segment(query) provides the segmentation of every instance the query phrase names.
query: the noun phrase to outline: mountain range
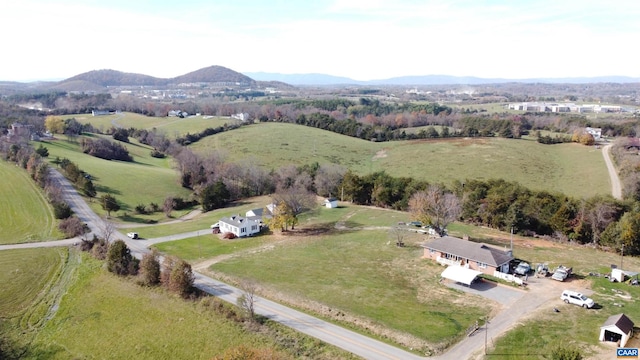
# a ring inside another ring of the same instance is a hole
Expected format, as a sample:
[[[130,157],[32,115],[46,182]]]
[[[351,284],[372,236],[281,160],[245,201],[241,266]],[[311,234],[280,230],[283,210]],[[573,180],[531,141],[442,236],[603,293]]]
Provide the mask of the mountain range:
[[[17,91],[28,89],[49,89],[67,91],[102,91],[110,87],[127,86],[143,86],[168,87],[186,83],[218,83],[223,85],[234,84],[240,84],[250,87],[263,86],[287,87],[292,85],[299,86],[357,85],[364,86],[378,86],[385,85],[406,86],[429,85],[470,85],[512,83],[549,83],[554,84],[565,83],[569,84],[590,83],[640,83],[640,78],[635,78],[622,76],[555,78],[510,79],[494,78],[465,77],[442,75],[408,76],[366,81],[360,81],[348,78],[316,73],[300,74],[290,74],[255,72],[240,73],[225,67],[214,65],[172,78],[157,78],[152,76],[134,73],[127,73],[109,69],[89,71],[61,81],[28,83],[0,82],[0,90],[11,88]]]

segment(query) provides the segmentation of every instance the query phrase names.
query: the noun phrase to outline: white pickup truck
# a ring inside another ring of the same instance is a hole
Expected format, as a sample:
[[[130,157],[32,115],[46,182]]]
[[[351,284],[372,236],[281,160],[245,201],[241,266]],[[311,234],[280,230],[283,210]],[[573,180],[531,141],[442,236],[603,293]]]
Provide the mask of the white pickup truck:
[[[566,267],[562,265],[560,265],[554,272],[552,276],[552,279],[559,281],[563,281],[565,280],[570,276],[572,272],[572,268],[570,267]]]

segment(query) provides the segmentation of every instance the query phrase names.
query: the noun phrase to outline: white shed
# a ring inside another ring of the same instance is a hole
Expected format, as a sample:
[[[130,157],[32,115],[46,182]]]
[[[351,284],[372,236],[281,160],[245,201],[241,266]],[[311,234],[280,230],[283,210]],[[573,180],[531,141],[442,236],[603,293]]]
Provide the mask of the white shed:
[[[609,317],[601,327],[599,341],[617,342],[619,347],[624,347],[633,333],[634,324],[625,314],[617,314]]]
[[[335,198],[327,198],[326,200],[325,198],[324,204],[326,208],[337,208],[338,206],[338,200]]]

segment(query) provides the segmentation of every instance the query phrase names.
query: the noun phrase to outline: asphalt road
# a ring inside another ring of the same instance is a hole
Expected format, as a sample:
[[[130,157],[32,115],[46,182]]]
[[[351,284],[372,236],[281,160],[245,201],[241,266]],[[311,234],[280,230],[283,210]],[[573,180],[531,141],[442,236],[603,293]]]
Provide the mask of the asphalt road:
[[[274,302],[260,297],[256,297],[255,304],[256,313],[260,314],[289,327],[367,359],[409,359],[425,359],[425,358],[332,324]],[[59,172],[52,170],[52,179],[59,183],[65,200],[79,218],[89,226],[90,230],[98,236],[102,235],[105,221],[93,212],[69,182]],[[244,293],[236,288],[194,271],[196,287],[233,304],[237,304],[237,298]],[[148,246],[155,243],[196,236],[210,229],[175,235],[156,239],[134,240],[116,230],[112,236],[112,240],[121,239],[126,243],[134,256],[141,258],[145,253],[150,252]],[[76,238],[57,241],[0,246],[0,250],[54,246],[69,246],[80,240]],[[89,233],[86,237],[91,238]]]
[[[460,290],[474,293],[502,304],[503,308],[489,323],[488,328],[482,328],[472,335],[464,338],[442,355],[425,358],[324,321],[263,298],[256,297],[255,306],[256,312],[282,324],[367,359],[435,359],[439,360],[450,359],[455,360],[481,358],[485,345],[491,346],[492,341],[503,334],[525,317],[538,310],[546,304],[562,304],[559,298],[562,289],[571,285],[547,279],[529,278],[528,292],[493,286],[482,286],[478,288],[461,288]],[[77,216],[97,235],[101,236],[105,222],[93,212],[67,180],[54,170],[53,178],[60,183],[63,190],[63,196]],[[172,241],[208,233],[209,229],[151,239],[133,240],[116,230],[111,237],[123,240],[131,250],[132,254],[139,258],[150,251],[148,247],[159,242]],[[237,298],[242,294],[241,290],[194,271],[196,287],[233,304],[237,304]],[[75,238],[65,240],[0,246],[0,250],[72,245],[81,239]]]

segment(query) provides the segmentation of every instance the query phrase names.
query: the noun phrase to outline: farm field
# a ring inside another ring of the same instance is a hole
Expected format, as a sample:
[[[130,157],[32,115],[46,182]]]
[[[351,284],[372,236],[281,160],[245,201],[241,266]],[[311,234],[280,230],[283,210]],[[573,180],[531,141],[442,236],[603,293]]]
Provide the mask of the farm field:
[[[50,315],[50,309],[63,293],[55,284],[65,285],[65,278],[63,269],[68,258],[68,250],[63,248],[36,248],[28,249],[0,251],[0,283],[2,287],[0,294],[0,339],[14,344],[19,348],[26,346],[37,334],[45,322],[45,317]],[[6,351],[3,345],[2,350]]]
[[[24,243],[59,239],[64,236],[57,230],[57,221],[53,215],[53,211],[41,189],[36,185],[25,170],[7,162],[0,160],[0,176],[3,180],[0,184],[0,226],[0,244]]]
[[[362,175],[383,170],[393,176],[403,176],[449,185],[455,180],[503,178],[512,181],[516,181],[530,189],[564,193],[578,198],[611,193],[609,179],[601,150],[576,144],[541,145],[534,140],[516,140],[497,138],[463,138],[432,140],[422,140],[375,143],[298,125],[278,123],[260,123],[205,138],[191,146],[200,153],[219,149],[231,159],[254,161],[268,169],[274,169],[287,164],[338,163]]]
[[[33,272],[31,259],[43,268],[33,276],[14,276],[10,280],[16,284],[0,295],[0,318],[4,320],[26,308],[25,314],[34,312],[33,316],[2,322],[2,337],[14,347],[25,352],[20,355],[21,359],[109,358],[118,359],[130,358],[134,352],[136,359],[210,359],[242,346],[263,349],[272,349],[285,356],[289,351],[305,353],[313,358],[340,359],[352,359],[351,355],[273,324],[279,337],[251,332],[214,311],[214,301],[210,299],[192,302],[167,294],[161,289],[150,289],[136,285],[134,281],[121,278],[108,273],[103,268],[102,263],[78,253],[70,257],[82,256],[82,260],[74,263],[70,282],[58,283],[65,292],[65,296],[57,299],[59,304],[50,318],[45,319],[46,313],[42,308],[52,308],[52,301],[40,307],[33,301],[42,287],[55,286],[55,276],[49,275],[60,271],[60,249],[34,249],[26,251],[11,250],[0,252],[0,258],[11,260],[0,262],[0,280],[21,264],[25,274]],[[278,341],[292,341],[295,345],[286,349]]]
[[[97,198],[106,193],[113,195],[119,202],[121,206],[120,212],[132,214],[137,204],[148,205],[153,202],[161,206],[166,196],[170,195],[188,197],[190,192],[178,185],[178,173],[171,168],[172,162],[168,159],[158,159],[150,156],[151,148],[137,143],[135,139],[131,139],[131,143],[125,145],[134,159],[134,162],[110,161],[90,156],[81,152],[79,138],[77,142],[71,142],[64,140],[42,142],[49,151],[49,161],[53,161],[57,157],[61,159],[66,158],[78,165],[80,169],[90,174],[98,192]],[[139,216],[126,218],[130,221],[163,220],[165,215],[160,212],[150,217]],[[97,214],[106,214],[97,201],[87,202]],[[51,164],[52,168],[57,165]]]
[[[190,133],[192,134],[197,133],[207,128],[213,128],[230,124],[235,124],[240,121],[229,117],[212,117],[194,116],[185,118],[173,117],[152,117],[134,113],[124,112],[111,115],[93,116],[90,114],[80,114],[64,116],[64,118],[74,118],[79,122],[83,124],[91,124],[97,129],[104,132],[113,127],[119,127],[151,130],[155,128],[170,138],[175,138]]]

